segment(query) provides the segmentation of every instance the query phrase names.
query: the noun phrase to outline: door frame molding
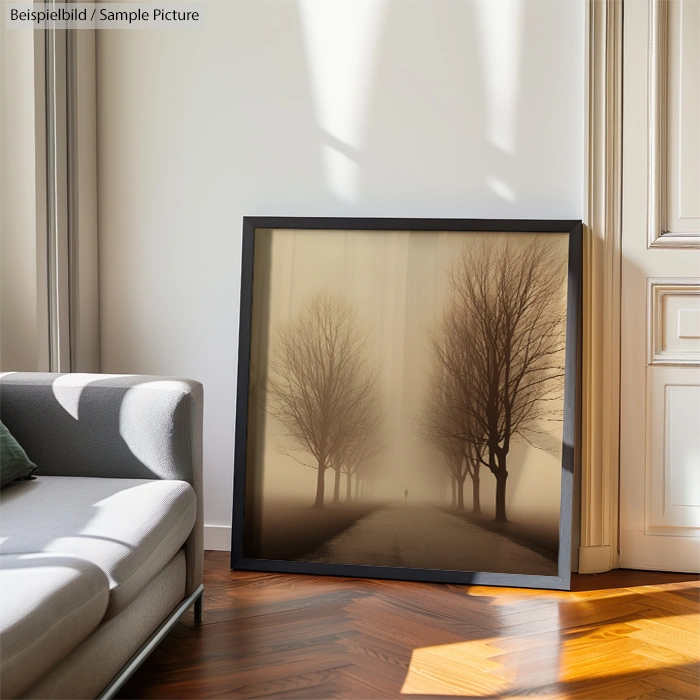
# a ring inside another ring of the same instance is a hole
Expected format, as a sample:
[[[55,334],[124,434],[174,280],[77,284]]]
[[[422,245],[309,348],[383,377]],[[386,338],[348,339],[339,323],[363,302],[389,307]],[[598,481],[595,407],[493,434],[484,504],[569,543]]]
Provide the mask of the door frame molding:
[[[666,233],[666,142],[667,132],[666,121],[667,99],[666,81],[667,71],[667,3],[660,0],[650,0],[649,5],[649,29],[648,84],[649,95],[648,112],[649,138],[648,151],[648,201],[647,228],[648,246],[653,247],[669,245],[677,245],[680,241]]]
[[[597,573],[619,566],[619,457],[621,301],[622,123],[622,70],[623,0],[588,0],[586,170],[583,306],[583,384],[581,473],[581,525],[578,569],[580,573]]]

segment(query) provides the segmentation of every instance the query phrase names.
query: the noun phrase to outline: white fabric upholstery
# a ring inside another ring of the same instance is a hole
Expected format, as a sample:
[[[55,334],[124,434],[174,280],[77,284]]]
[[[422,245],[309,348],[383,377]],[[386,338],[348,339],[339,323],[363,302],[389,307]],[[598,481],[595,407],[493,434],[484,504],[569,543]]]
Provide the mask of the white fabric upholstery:
[[[180,551],[173,559],[122,613],[102,625],[71,653],[33,686],[26,691],[22,697],[46,700],[50,698],[67,699],[95,698],[99,694],[137,650],[153,633],[185,596],[186,566],[184,551]]]
[[[1,491],[2,525],[0,541],[0,554],[13,554],[34,552],[59,553],[85,559],[99,566],[109,578],[110,597],[106,615],[107,619],[118,614],[128,606],[181,548],[192,531],[196,516],[196,498],[193,488],[184,481],[79,477],[40,476],[35,481],[13,483]]]
[[[53,554],[0,555],[0,696],[4,698],[16,697],[73,650],[97,628],[107,608],[109,597],[109,584],[106,574],[96,565],[83,559]]]
[[[62,476],[178,480],[190,483],[197,495],[197,519],[185,546],[188,570],[186,595],[190,595],[201,583],[203,559],[202,456],[203,388],[199,382],[173,377],[71,373],[67,374],[13,372],[0,375],[0,418],[45,476]]]

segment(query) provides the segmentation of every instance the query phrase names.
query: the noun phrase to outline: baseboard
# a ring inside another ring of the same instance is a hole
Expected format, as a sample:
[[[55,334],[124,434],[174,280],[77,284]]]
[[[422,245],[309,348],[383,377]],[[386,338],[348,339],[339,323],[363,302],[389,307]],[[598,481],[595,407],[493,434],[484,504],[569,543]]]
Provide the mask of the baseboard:
[[[226,551],[230,551],[231,547],[231,526],[209,525],[204,524],[204,550]]]
[[[579,562],[578,573],[585,574],[600,573],[611,570],[612,565],[611,556],[611,548],[608,544],[601,546],[579,547]]]

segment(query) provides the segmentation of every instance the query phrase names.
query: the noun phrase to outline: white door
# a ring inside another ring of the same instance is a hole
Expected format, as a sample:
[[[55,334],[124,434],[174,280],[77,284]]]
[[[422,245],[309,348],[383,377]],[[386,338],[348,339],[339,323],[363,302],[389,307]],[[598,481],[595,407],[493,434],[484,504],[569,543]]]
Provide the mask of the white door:
[[[624,2],[623,136],[622,307],[620,502],[620,567],[695,572],[700,571],[700,2],[696,0],[637,0]]]

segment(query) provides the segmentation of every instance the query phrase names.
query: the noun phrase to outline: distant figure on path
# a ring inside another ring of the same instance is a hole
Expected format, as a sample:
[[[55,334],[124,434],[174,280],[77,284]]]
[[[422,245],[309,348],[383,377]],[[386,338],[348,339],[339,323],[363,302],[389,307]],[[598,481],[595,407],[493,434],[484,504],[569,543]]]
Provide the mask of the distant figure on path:
[[[405,497],[405,500],[407,500],[408,496],[408,489],[405,489],[404,493]]]

